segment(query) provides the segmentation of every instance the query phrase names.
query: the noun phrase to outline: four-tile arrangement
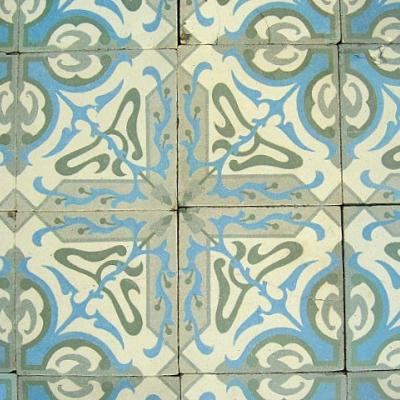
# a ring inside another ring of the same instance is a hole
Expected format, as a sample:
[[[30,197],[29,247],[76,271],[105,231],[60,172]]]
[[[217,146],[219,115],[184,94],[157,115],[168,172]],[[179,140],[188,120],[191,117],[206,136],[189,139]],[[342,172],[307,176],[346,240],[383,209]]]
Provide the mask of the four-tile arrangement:
[[[0,400],[178,400],[245,400],[396,400],[400,394],[400,0],[116,0],[6,0],[0,7]]]

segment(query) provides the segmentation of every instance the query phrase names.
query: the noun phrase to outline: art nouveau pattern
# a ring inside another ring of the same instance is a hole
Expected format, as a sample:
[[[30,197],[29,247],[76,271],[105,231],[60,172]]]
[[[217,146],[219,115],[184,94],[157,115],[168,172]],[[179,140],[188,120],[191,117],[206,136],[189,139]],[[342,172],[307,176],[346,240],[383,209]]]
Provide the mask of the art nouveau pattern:
[[[325,47],[298,47],[291,45],[260,47],[224,47],[200,46],[194,49],[179,48],[180,69],[179,73],[180,95],[179,102],[180,172],[179,193],[180,204],[204,205],[329,204],[339,204],[341,200],[341,183],[338,118],[337,56],[335,48]]]
[[[399,321],[400,309],[399,301],[400,291],[399,265],[400,233],[400,208],[391,206],[383,207],[376,206],[367,208],[359,208],[353,207],[345,209],[345,265],[347,286],[346,290],[347,330],[347,363],[350,370],[382,369],[387,370],[400,368],[400,361],[398,355],[400,351],[400,325]]]
[[[347,400],[362,400],[366,399],[371,400],[395,400],[400,398],[400,373],[397,371],[375,372],[353,373],[349,374],[348,381],[348,395]]]
[[[17,206],[22,208],[46,210],[135,209],[172,209],[175,203],[176,146],[175,51],[149,50],[140,52],[103,52],[85,53],[81,52],[39,55],[26,55],[21,58],[18,115],[18,149],[17,188],[26,199]]]
[[[399,142],[400,134],[400,79],[399,70],[400,46],[363,46],[355,45],[341,47],[341,103],[343,154],[343,169],[344,201],[350,203],[397,203],[400,198],[399,168],[400,164],[398,157],[400,150]]]
[[[16,243],[18,253],[17,268],[17,328],[18,370],[20,374],[78,375],[154,375],[173,374],[177,372],[176,352],[177,344],[176,267],[176,233],[175,214],[166,212],[128,212],[65,213],[18,213]]]
[[[182,382],[182,400],[196,400],[200,399],[221,400],[229,400],[233,399],[242,400],[250,399],[259,400],[344,400],[346,395],[345,390],[345,382],[344,375],[336,375],[330,374],[322,375],[306,374],[308,375],[294,374],[275,374],[265,375],[261,374],[251,375],[242,374],[238,375],[220,374],[222,375],[183,375]]]
[[[52,51],[82,49],[86,50],[118,48],[163,48],[176,46],[176,0],[115,0],[111,1],[99,0],[42,0],[40,1],[22,1],[20,8],[20,47],[25,51],[36,51],[41,50]]]
[[[91,377],[24,377],[20,379],[19,392],[19,398],[23,400],[122,400],[179,400],[179,377],[141,378],[121,378],[103,377],[99,378]]]
[[[342,23],[342,29],[343,41],[347,43],[391,43],[400,42],[400,4],[398,0],[343,0],[341,5]]]
[[[16,398],[16,384],[17,386],[16,376],[13,374],[0,374],[0,398],[3,400],[15,400]]]
[[[339,0],[282,0],[278,1],[262,0],[245,1],[241,0],[183,0],[180,4],[181,9],[180,34],[182,43],[222,44],[227,43],[244,43],[255,44],[278,43],[337,43],[340,37],[339,16]]]
[[[343,323],[341,245],[339,209],[332,207],[328,209],[312,208],[293,208],[193,209],[181,213],[180,220],[180,367],[182,372],[270,372],[330,370],[340,370],[342,366],[343,340],[342,327]]]
[[[15,218],[13,213],[0,212],[0,230],[1,234],[0,249],[0,371],[12,371],[15,367],[15,343],[14,320],[14,309],[15,299],[14,292],[15,288],[14,277],[15,270],[14,263],[14,236]]]
[[[9,209],[15,209],[15,193],[13,192],[15,188],[15,170],[16,166],[15,159],[16,134],[15,125],[16,91],[17,78],[15,71],[17,68],[17,58],[12,56],[0,55],[0,147],[0,182],[1,186],[0,197],[0,210]]]

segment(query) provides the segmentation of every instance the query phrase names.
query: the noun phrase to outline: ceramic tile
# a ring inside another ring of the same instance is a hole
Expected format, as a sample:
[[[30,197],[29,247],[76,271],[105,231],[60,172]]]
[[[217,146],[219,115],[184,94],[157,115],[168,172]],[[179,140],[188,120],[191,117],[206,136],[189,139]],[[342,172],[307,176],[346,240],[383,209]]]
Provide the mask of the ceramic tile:
[[[179,128],[180,145],[179,168],[179,192],[180,205],[214,205],[323,204],[339,204],[341,200],[341,181],[338,120],[337,61],[336,47],[303,47],[287,45],[233,48],[218,46],[179,47],[179,74],[180,95]]]
[[[142,378],[82,377],[64,377],[22,377],[19,381],[19,400],[70,400],[74,399],[87,400],[179,400],[179,377],[166,377],[158,378],[150,377]]]
[[[20,48],[24,51],[39,51],[76,50],[127,48],[160,48],[175,47],[177,42],[176,23],[176,0],[119,0],[115,1],[95,0],[54,0],[50,1],[22,1],[20,15]]]
[[[363,43],[367,42],[374,43],[389,43],[400,42],[400,32],[398,26],[400,18],[400,0],[379,0],[363,1],[343,0],[343,4],[341,5],[342,21],[343,41],[347,43]]]
[[[400,350],[400,330],[399,326],[400,306],[399,250],[400,246],[400,207],[383,206],[363,208],[345,208],[345,257],[347,309],[347,335],[348,353],[347,362],[349,370],[388,369],[400,368],[400,361],[396,355]]]
[[[15,51],[18,49],[18,41],[17,37],[18,29],[18,14],[19,12],[17,4],[18,0],[8,0],[0,2],[0,52],[4,52]]]
[[[14,293],[15,283],[14,231],[15,227],[15,213],[11,212],[0,212],[0,230],[1,234],[0,249],[0,372],[8,372],[15,369],[15,333],[13,328],[15,315],[15,297]]]
[[[321,208],[302,207],[294,208],[200,209],[190,209],[180,214],[180,299],[180,368],[182,372],[269,372],[333,370],[340,370],[343,365],[343,312],[340,211],[337,207]]]
[[[16,132],[14,122],[15,124],[16,86],[16,75],[15,71],[17,67],[17,58],[15,57],[0,55],[0,149],[0,181],[1,185],[0,198],[0,210],[10,210],[15,209],[15,195],[14,191],[16,183],[15,178],[16,165],[15,160]]]
[[[3,400],[16,400],[16,375],[12,374],[0,374],[0,399]]]
[[[50,53],[45,55],[25,55],[21,58],[18,119],[18,166],[17,187],[21,194],[17,208],[27,210],[41,210],[152,209],[173,209],[176,202],[176,114],[175,109],[176,81],[175,76],[176,54],[174,50],[147,51]]]
[[[345,379],[343,375],[326,374],[322,375],[312,374],[274,374],[265,375],[263,374],[250,375],[245,374],[235,375],[226,374],[212,375],[206,375],[197,374],[193,375],[183,375],[182,380],[182,399],[185,400],[217,400],[248,399],[289,400],[344,400],[346,395]]]
[[[341,71],[342,91],[341,102],[343,149],[343,166],[344,200],[348,203],[389,203],[398,202],[400,198],[400,180],[398,155],[399,151],[400,125],[400,79],[398,63],[400,59],[400,46],[362,46],[358,45],[341,47]]]
[[[126,212],[64,213],[60,212],[26,213],[18,213],[16,243],[19,256],[17,264],[17,361],[19,374],[80,375],[157,375],[173,374],[177,372],[176,291],[176,229],[175,214],[168,212]]]
[[[398,400],[400,397],[400,375],[399,371],[393,371],[381,372],[371,371],[373,372],[359,373],[353,373],[349,374],[349,389],[348,400]]]
[[[339,1],[307,0],[298,1],[286,0],[254,0],[250,1],[236,0],[232,1],[222,0],[182,0],[181,5],[181,23],[180,35],[182,43],[203,43],[212,44],[235,43],[263,44],[270,43],[337,43],[340,38],[339,13]]]

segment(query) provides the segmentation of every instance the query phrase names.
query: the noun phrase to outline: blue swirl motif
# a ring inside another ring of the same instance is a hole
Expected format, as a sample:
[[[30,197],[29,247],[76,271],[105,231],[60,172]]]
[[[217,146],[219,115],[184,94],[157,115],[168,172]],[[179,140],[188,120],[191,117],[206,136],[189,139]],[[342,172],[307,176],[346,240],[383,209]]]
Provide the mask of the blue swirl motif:
[[[329,35],[333,29],[333,19],[329,16],[320,12],[311,4],[309,0],[294,0],[290,3],[281,1],[271,2],[265,1],[265,3],[255,7],[243,14],[242,22],[235,31],[230,31],[225,27],[225,34],[230,41],[241,41],[245,37],[246,31],[251,23],[260,15],[265,15],[276,10],[284,9],[291,13],[295,13],[298,17],[307,19],[307,25],[312,26],[313,30],[319,35]],[[194,13],[198,23],[202,26],[207,27],[213,26],[216,22],[216,18],[213,16],[208,17],[204,15],[201,9],[200,0],[193,0]],[[236,0],[233,10],[233,16],[237,18],[237,14],[243,11],[243,6],[249,4],[251,0]]]
[[[347,263],[352,275],[358,275],[357,281],[361,278],[364,283],[371,289],[381,305],[379,308],[379,315],[376,315],[374,326],[365,336],[352,343],[351,350],[353,354],[352,358],[357,365],[369,366],[376,366],[377,358],[385,345],[389,343],[400,335],[400,312],[394,313],[391,304],[393,303],[385,286],[388,284],[397,291],[400,287],[400,276],[394,265],[390,264],[379,257],[379,253],[381,249],[375,251],[375,253],[369,261],[380,267],[387,274],[388,278],[387,283],[383,281],[369,265],[364,265],[367,259],[364,254],[364,263],[362,260],[363,253],[356,248],[351,250]],[[368,242],[373,243],[379,235],[379,230],[394,224],[398,224],[400,220],[400,211],[395,209],[390,209],[384,213],[384,218],[373,221],[360,228],[363,239]]]
[[[83,193],[79,196],[45,187],[42,176],[38,176],[34,179],[33,186],[40,193],[48,197],[55,197],[63,200],[63,204],[67,207],[73,205],[87,205],[100,198],[112,199],[111,206],[115,208],[122,203],[133,203],[137,200],[144,200],[148,198],[140,187],[140,177],[146,182],[152,184],[147,178],[148,174],[154,174],[165,180],[170,163],[170,154],[173,150],[173,144],[165,142],[164,135],[172,116],[172,99],[170,94],[165,92],[162,79],[158,70],[151,65],[143,69],[143,77],[148,76],[154,79],[163,110],[161,119],[155,120],[153,124],[152,143],[158,152],[157,163],[153,165],[142,166],[130,160],[111,135],[108,135],[100,130],[98,124],[90,118],[90,112],[94,110],[97,114],[104,110],[108,102],[122,91],[122,81],[108,93],[96,98],[96,104],[79,106],[71,102],[63,92],[68,91],[73,92],[83,88],[74,88],[55,81],[41,64],[36,64],[33,69],[38,71],[44,80],[51,80],[51,86],[56,89],[49,91],[51,103],[55,108],[48,128],[41,138],[20,150],[19,159],[25,165],[30,165],[29,154],[52,136],[60,134],[54,128],[59,116],[59,98],[72,110],[72,118],[70,127],[64,129],[56,146],[44,157],[48,158],[56,156],[66,150],[71,142],[79,133],[78,122],[83,121],[89,124],[92,138],[102,138],[107,144],[108,150],[127,167],[132,177],[132,189],[124,195],[112,189],[90,187],[88,193]],[[98,80],[85,86],[86,90],[91,90],[102,85],[112,74],[119,63],[124,62],[133,63],[127,55],[121,54]]]
[[[263,118],[252,118],[252,127],[248,133],[240,136],[236,142],[227,150],[224,155],[214,161],[201,161],[196,155],[200,141],[204,134],[201,130],[200,118],[197,114],[192,112],[192,105],[195,98],[200,76],[206,71],[212,71],[212,65],[208,62],[202,62],[197,65],[194,70],[191,83],[191,91],[184,94],[184,114],[192,129],[193,136],[189,139],[181,141],[181,145],[187,150],[186,160],[189,166],[189,176],[200,170],[205,169],[209,171],[200,182],[201,185],[211,174],[215,174],[215,184],[208,194],[224,198],[234,197],[240,201],[244,200],[250,191],[256,192],[267,198],[274,200],[290,200],[294,197],[298,197],[301,191],[311,190],[320,187],[325,181],[322,171],[316,170],[314,178],[311,182],[300,184],[290,189],[279,192],[273,184],[265,184],[250,182],[246,182],[235,188],[229,188],[224,184],[223,169],[230,157],[238,154],[241,148],[251,142],[256,136],[258,129],[266,125],[268,119],[276,115],[280,116],[282,121],[279,125],[283,133],[300,149],[311,153],[314,151],[303,144],[298,137],[293,125],[285,122],[284,107],[287,100],[295,91],[299,91],[299,98],[304,98],[308,87],[313,78],[327,68],[327,57],[321,54],[313,56],[309,66],[293,77],[278,82],[259,75],[247,63],[243,57],[237,50],[232,48],[225,51],[224,59],[231,57],[235,58],[246,73],[257,82],[274,86],[282,85],[284,86],[293,85],[279,100],[262,99],[260,91],[249,88],[239,81],[233,71],[232,78],[237,89],[257,106],[264,103],[269,105],[269,110]],[[309,123],[304,111],[304,107],[298,99],[298,108],[301,119],[310,136],[324,144],[330,150],[326,160],[332,160],[337,152],[336,145],[328,139],[318,134],[313,126]]]
[[[110,43],[95,43],[94,46],[104,46],[122,48],[129,46],[133,42],[140,47],[140,37],[133,37],[130,33],[123,37],[108,19],[108,13],[102,13],[101,9],[110,11],[117,17],[121,24],[127,26],[132,23],[131,11],[126,15],[124,6],[113,1],[109,0],[95,0],[95,5],[99,6],[100,10],[93,11],[88,8],[82,7],[77,9],[70,7],[76,0],[70,0],[66,1],[60,6],[60,1],[54,0],[47,11],[37,22],[30,25],[27,29],[29,33],[28,37],[29,41],[28,45],[38,46],[39,45],[45,46],[48,39],[55,28],[63,24],[74,23],[75,18],[84,19],[88,22],[97,26],[102,32],[103,36],[107,36]],[[164,17],[164,10],[169,9],[174,5],[174,0],[159,0],[153,20],[147,23],[143,22],[145,16],[141,8],[135,11],[137,23],[141,25],[145,33],[157,32]],[[162,41],[162,35],[158,40]]]
[[[203,295],[202,283],[203,277],[197,265],[197,260],[200,254],[216,253],[229,260],[229,267],[237,270],[245,282],[258,289],[259,295],[266,298],[272,309],[266,311],[261,306],[257,307],[256,311],[245,320],[235,333],[236,342],[244,332],[263,322],[263,316],[278,314],[286,317],[296,327],[292,329],[265,328],[265,330],[251,341],[236,360],[226,358],[225,362],[227,366],[233,369],[241,368],[245,362],[247,357],[259,343],[269,337],[280,335],[287,335],[301,339],[318,349],[318,357],[325,361],[330,360],[334,353],[334,345],[326,342],[318,335],[308,316],[307,306],[312,290],[316,283],[334,271],[339,266],[339,261],[335,253],[329,253],[330,263],[310,280],[302,295],[301,304],[301,323],[287,311],[286,302],[288,298],[288,293],[294,289],[299,276],[308,266],[313,264],[318,260],[311,260],[298,266],[279,287],[285,293],[281,299],[272,298],[268,293],[268,282],[261,282],[254,279],[251,275],[249,267],[235,257],[227,248],[224,238],[227,227],[235,225],[248,231],[255,231],[259,230],[268,231],[278,221],[311,229],[316,236],[317,241],[323,240],[326,234],[325,229],[317,223],[298,219],[294,212],[282,213],[274,213],[258,220],[247,217],[245,212],[241,211],[235,216],[222,216],[218,218],[209,218],[217,233],[212,235],[202,230],[208,241],[207,245],[198,242],[191,235],[186,253],[188,263],[181,271],[189,278],[194,280],[192,286],[184,301],[184,322],[193,329],[193,339],[199,351],[206,355],[212,354],[214,347],[203,342],[201,335],[201,330],[193,310],[193,305],[199,302]]]
[[[90,302],[97,299],[102,299],[104,295],[103,290],[109,282],[115,281],[134,261],[144,257],[150,257],[158,259],[160,265],[156,279],[156,286],[154,292],[154,299],[159,304],[164,303],[164,314],[160,324],[156,344],[151,348],[142,349],[147,357],[152,358],[158,356],[164,344],[164,332],[175,324],[173,318],[172,301],[163,287],[163,279],[172,278],[176,275],[170,268],[170,255],[167,249],[167,240],[162,241],[157,247],[151,248],[147,246],[148,238],[138,238],[147,222],[136,221],[132,218],[121,219],[113,215],[107,225],[100,225],[85,217],[73,217],[65,216],[62,222],[55,226],[50,226],[37,230],[32,237],[33,242],[38,248],[42,247],[42,239],[47,234],[76,226],[85,231],[85,235],[90,236],[94,235],[104,237],[117,231],[122,230],[130,232],[132,248],[125,260],[120,262],[114,270],[101,278],[96,289],[92,289],[82,301],[77,302],[74,298],[78,291],[73,282],[69,281],[55,266],[51,265],[44,266],[52,272],[59,283],[64,295],[70,294],[71,313],[58,328],[57,322],[59,310],[57,304],[57,300],[47,282],[30,270],[28,266],[30,258],[23,258],[19,265],[19,269],[22,274],[38,284],[46,294],[51,306],[51,321],[45,337],[33,347],[27,350],[27,362],[33,364],[41,363],[48,352],[53,347],[66,340],[85,339],[96,345],[104,351],[118,372],[125,372],[133,366],[129,364],[121,364],[116,358],[111,349],[97,337],[92,336],[82,332],[65,332],[71,323],[81,318],[94,321],[94,327],[112,334],[123,347],[122,337],[116,328],[104,317],[98,312],[92,316],[86,311]]]
[[[378,143],[368,149],[362,151],[367,153],[366,156],[373,157],[377,157],[373,153],[395,143],[397,139],[400,128],[400,99],[393,91],[392,87],[397,87],[399,83],[398,79],[382,74],[372,63],[368,56],[361,57],[357,54],[352,54],[349,61],[349,73],[353,71],[366,77],[372,88],[376,97],[376,102],[377,106],[375,114],[369,124],[357,137],[353,138],[347,137],[347,142],[344,152],[352,160],[358,159],[357,152],[357,148],[373,135],[376,134],[378,126],[385,117],[384,100],[385,95],[395,104],[396,110],[395,121],[388,121],[386,125],[384,134]],[[382,191],[384,199],[391,199],[395,201],[400,200],[400,189],[391,185],[374,181],[371,177],[371,170],[365,169],[360,172],[360,181],[367,187],[378,191]],[[365,26],[365,21],[362,25]]]

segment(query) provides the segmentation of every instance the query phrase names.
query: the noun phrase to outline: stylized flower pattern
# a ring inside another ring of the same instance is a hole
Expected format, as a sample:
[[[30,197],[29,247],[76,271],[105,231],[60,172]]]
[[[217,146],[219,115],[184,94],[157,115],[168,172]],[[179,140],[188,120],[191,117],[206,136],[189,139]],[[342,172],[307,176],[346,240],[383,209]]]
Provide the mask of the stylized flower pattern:
[[[185,372],[199,372],[203,373],[249,371],[278,372],[298,370],[307,371],[341,369],[343,338],[341,258],[341,235],[338,209],[332,208],[329,213],[317,208],[305,208],[296,212],[279,208],[271,210],[248,209],[241,211],[234,209],[187,211],[181,215],[180,235],[184,243],[180,256],[180,307],[181,311],[180,338],[181,369]]]
[[[282,0],[278,1],[262,0],[245,1],[241,0],[182,0],[181,7],[180,35],[182,43],[223,44],[243,43],[252,44],[281,43],[337,43],[339,39],[339,0]]]
[[[340,183],[341,185],[337,76],[337,54],[331,47],[309,48],[290,45],[251,48],[202,46],[179,51],[180,65],[179,75],[180,93],[180,175],[180,205],[222,205],[315,204],[341,204]]]
[[[106,375],[110,373],[121,375],[155,375],[159,373],[176,373],[176,353],[177,326],[176,317],[176,276],[175,265],[176,231],[173,213],[135,212],[105,213],[87,213],[83,215],[52,213],[23,213],[18,215],[17,222],[21,226],[16,243],[18,250],[17,275],[17,316],[16,320],[19,370],[29,373],[38,371],[52,375]]]

